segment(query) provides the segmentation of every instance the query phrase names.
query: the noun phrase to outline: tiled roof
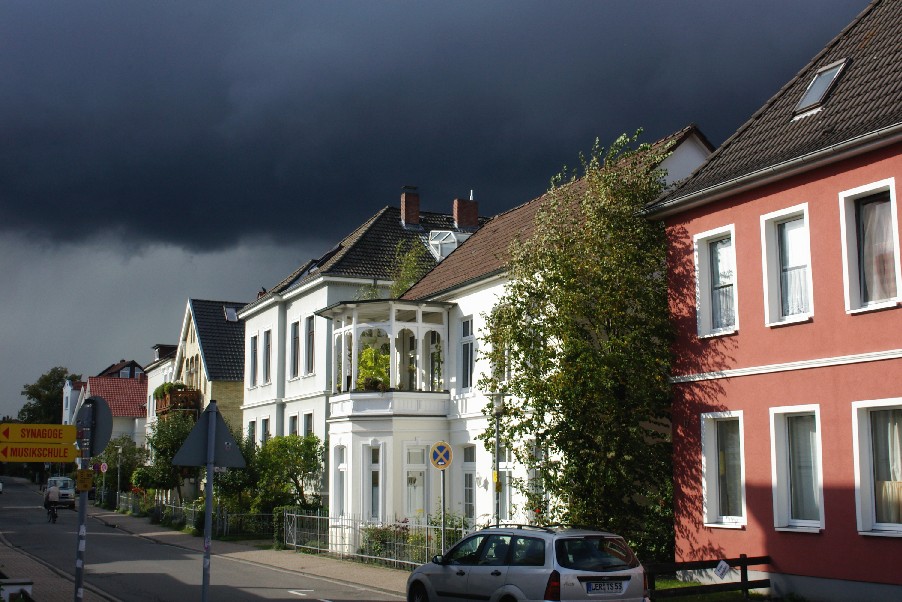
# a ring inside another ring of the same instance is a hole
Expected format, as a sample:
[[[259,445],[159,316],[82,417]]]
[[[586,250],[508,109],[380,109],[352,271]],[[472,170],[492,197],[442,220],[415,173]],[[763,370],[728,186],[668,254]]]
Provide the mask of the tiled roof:
[[[246,304],[242,302],[216,301],[196,299],[189,299],[189,304],[203,361],[209,381],[241,381],[244,377],[244,320],[227,321],[224,308],[229,307],[239,309]]]
[[[89,377],[87,386],[91,396],[98,396],[103,398],[109,406],[113,417],[146,417],[146,411],[144,406],[147,400],[147,380],[143,377],[135,379],[108,377]]]
[[[308,261],[285,279],[273,287],[264,295],[245,307],[245,311],[265,302],[274,295],[283,293],[324,275],[386,280],[392,280],[396,247],[399,241],[404,241],[406,246],[415,241],[427,245],[429,232],[435,230],[456,230],[453,215],[423,211],[419,213],[420,221],[419,226],[404,226],[401,221],[400,208],[386,206],[356,229],[331,250],[320,258]],[[423,268],[429,270],[437,264],[433,257],[428,251],[422,257]],[[485,224],[488,218],[479,217],[479,224]]]
[[[895,0],[878,0],[872,3],[823,50],[744,124],[688,179],[649,208],[653,213],[676,210],[743,184],[761,180],[823,160],[841,157],[841,151],[862,148],[876,140],[899,139],[902,122],[902,44],[899,39],[902,28],[902,2]],[[797,117],[795,109],[815,75],[821,68],[844,59],[848,61],[819,109]]]
[[[547,194],[494,217],[431,271],[402,295],[402,299],[415,300],[434,299],[446,292],[493,276],[504,272],[510,257],[510,245],[516,239],[528,239],[534,231],[536,214],[549,198]],[[692,124],[652,144],[653,149],[660,151],[670,144],[678,145],[694,134],[698,136],[703,145],[710,146],[703,134]],[[583,187],[582,179],[568,185],[579,188]]]

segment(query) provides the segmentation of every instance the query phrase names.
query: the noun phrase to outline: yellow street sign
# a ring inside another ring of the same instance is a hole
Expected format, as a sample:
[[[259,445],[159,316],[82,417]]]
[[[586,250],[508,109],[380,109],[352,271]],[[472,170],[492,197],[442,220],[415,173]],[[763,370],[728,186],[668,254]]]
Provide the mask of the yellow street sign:
[[[81,469],[76,472],[76,479],[77,489],[79,492],[84,491],[89,491],[93,485],[93,471],[89,469]]]
[[[0,425],[0,442],[46,443],[74,445],[76,437],[76,425],[50,424],[29,424],[5,423]]]
[[[77,448],[73,445],[62,445],[13,442],[14,443],[1,442],[0,447],[0,462],[73,462],[77,457]]]

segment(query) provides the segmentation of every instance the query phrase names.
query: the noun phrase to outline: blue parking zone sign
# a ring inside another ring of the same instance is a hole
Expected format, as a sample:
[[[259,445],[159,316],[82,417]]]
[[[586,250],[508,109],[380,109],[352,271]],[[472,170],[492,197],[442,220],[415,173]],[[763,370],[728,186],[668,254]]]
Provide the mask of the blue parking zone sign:
[[[451,446],[447,442],[439,441],[432,446],[430,454],[432,465],[439,470],[444,470],[451,465],[453,456]]]

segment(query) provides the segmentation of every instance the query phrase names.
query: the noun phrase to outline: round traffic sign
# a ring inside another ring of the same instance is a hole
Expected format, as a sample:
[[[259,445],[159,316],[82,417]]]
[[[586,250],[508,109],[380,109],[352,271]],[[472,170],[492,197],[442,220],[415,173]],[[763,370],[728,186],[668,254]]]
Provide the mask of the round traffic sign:
[[[103,473],[107,472],[108,468],[108,466],[106,462],[102,462],[100,466],[100,471]]]
[[[453,455],[451,445],[443,441],[438,441],[432,447],[430,453],[431,462],[433,466],[439,470],[444,470],[451,465]]]

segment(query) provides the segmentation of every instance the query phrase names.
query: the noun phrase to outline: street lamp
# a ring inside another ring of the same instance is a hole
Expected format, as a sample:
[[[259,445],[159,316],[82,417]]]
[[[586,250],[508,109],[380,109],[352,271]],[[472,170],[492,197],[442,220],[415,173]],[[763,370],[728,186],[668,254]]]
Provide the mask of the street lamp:
[[[495,463],[494,470],[495,502],[495,525],[498,526],[500,522],[502,485],[500,478],[500,419],[504,412],[504,392],[496,392],[491,395],[493,403],[493,413],[495,421],[495,444],[494,457]]]
[[[120,506],[121,479],[121,456],[122,446],[117,446],[117,487],[116,504],[117,512]]]

